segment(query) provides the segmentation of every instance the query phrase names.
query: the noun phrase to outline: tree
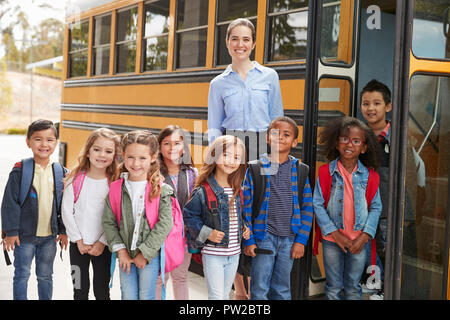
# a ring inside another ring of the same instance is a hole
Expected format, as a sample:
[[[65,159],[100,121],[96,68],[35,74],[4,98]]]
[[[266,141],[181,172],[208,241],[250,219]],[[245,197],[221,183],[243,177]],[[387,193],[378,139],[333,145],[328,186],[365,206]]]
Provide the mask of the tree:
[[[28,16],[14,0],[0,0],[0,17],[1,43],[4,49],[2,53],[0,49],[0,57],[3,52],[8,66],[20,71],[25,71],[25,65],[29,63],[32,57],[33,62],[62,55],[64,28],[63,22],[54,18],[50,18],[43,21],[37,26],[30,26]],[[31,0],[30,5],[34,7],[43,8],[47,10],[57,10],[48,4],[49,0]]]
[[[4,115],[7,114],[12,104],[12,88],[10,83],[7,77],[6,71],[7,71],[5,58],[4,60],[4,58],[0,60],[0,114]]]

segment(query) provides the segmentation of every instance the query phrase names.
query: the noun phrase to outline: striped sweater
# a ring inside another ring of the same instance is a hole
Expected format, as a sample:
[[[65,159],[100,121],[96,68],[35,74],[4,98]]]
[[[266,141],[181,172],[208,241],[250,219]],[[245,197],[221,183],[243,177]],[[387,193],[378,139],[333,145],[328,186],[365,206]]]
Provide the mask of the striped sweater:
[[[303,198],[302,207],[299,209],[297,178],[297,159],[289,155],[292,162],[291,178],[293,201],[293,214],[291,220],[291,229],[295,236],[295,241],[304,245],[307,244],[313,221],[312,191],[309,182],[308,177],[303,190]],[[244,181],[243,191],[244,197],[244,215],[245,221],[251,232],[250,238],[244,242],[245,247],[254,244],[256,239],[263,240],[267,231],[267,216],[269,204],[270,192],[270,174],[266,174],[267,175],[264,198],[259,213],[252,222],[252,208],[254,189],[254,185],[248,168],[246,174]],[[271,164],[267,155],[262,155],[260,159],[263,167],[267,173],[270,173]]]

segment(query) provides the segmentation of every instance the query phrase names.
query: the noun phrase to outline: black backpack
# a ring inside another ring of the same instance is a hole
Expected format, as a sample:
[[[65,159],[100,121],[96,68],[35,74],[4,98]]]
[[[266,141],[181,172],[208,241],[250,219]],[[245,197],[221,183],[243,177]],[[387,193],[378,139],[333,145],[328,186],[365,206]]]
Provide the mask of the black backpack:
[[[260,160],[254,160],[248,162],[249,172],[252,177],[254,188],[253,200],[252,209],[252,223],[259,213],[264,197],[267,175],[261,175],[261,164]],[[303,198],[303,192],[304,186],[308,177],[309,171],[309,166],[305,164],[298,160],[296,163],[297,167],[298,198],[299,204],[299,208],[303,207],[302,206]]]

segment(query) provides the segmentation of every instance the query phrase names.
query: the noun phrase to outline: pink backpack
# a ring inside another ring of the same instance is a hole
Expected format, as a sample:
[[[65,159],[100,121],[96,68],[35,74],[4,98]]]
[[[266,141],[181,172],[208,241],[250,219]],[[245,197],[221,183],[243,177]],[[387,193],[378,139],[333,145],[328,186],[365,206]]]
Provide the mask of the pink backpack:
[[[173,226],[162,246],[160,252],[161,270],[165,270],[165,273],[169,272],[175,269],[183,262],[184,258],[186,243],[184,232],[184,226],[182,213],[178,202],[176,198],[171,197],[172,205]],[[119,227],[120,229],[121,215],[121,192],[124,179],[123,178],[110,183],[109,193],[109,197],[111,208],[116,218]],[[145,195],[145,207],[146,215],[150,228],[153,228],[157,221],[158,221],[160,196],[154,197],[150,203],[149,198],[150,184],[147,184]],[[161,271],[161,277],[164,285],[164,273]],[[163,290],[162,299],[165,299],[165,290]]]
[[[83,185],[86,174],[86,172],[82,170],[73,177],[72,184],[74,195],[74,203],[76,203],[78,199],[81,192],[82,186]]]

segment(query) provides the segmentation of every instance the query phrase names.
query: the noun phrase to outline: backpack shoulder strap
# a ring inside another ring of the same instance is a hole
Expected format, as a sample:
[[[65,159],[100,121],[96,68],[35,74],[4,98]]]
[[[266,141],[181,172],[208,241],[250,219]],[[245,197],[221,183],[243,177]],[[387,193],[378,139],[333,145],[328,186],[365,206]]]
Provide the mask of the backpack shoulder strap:
[[[54,162],[52,166],[53,171],[54,185],[54,190],[56,198],[57,209],[59,213],[59,211],[61,207],[62,195],[64,187],[64,181],[63,183],[64,174],[64,170],[62,166],[59,162]]]
[[[367,208],[369,208],[372,201],[377,191],[379,186],[379,182],[380,178],[378,173],[372,169],[367,169],[369,170],[369,174],[366,191],[366,194]]]
[[[204,188],[206,200],[209,209],[212,213],[214,210],[218,210],[217,199],[216,195],[207,181],[206,181],[202,183],[202,187]]]
[[[109,199],[112,211],[116,218],[118,225],[119,229],[120,227],[121,213],[121,195],[123,180],[123,178],[120,179],[115,181],[110,184],[109,191]]]
[[[76,203],[80,195],[84,180],[86,176],[86,172],[83,170],[82,170],[75,175],[73,179],[72,184],[74,195],[74,203]]]
[[[261,162],[257,159],[258,160],[249,161],[248,164],[249,172],[251,175],[253,182],[253,189],[254,187],[253,193],[252,216],[253,221],[259,213],[260,208],[264,199],[265,188],[266,184],[266,176],[261,174]]]
[[[35,164],[33,158],[22,159],[21,166],[22,167],[21,178],[19,196],[19,203],[21,207],[22,207],[30,191],[33,182],[34,174],[34,168]]]
[[[329,163],[328,163],[324,165],[322,165],[319,169],[319,179],[323,197],[325,202],[324,203],[324,207],[327,208],[331,190],[332,178],[329,171]]]
[[[208,205],[209,211],[212,217],[213,228],[217,230],[221,230],[221,223],[220,221],[218,208],[217,197],[216,195],[207,181],[206,181],[202,183],[202,188],[203,188],[206,199],[206,201]]]

